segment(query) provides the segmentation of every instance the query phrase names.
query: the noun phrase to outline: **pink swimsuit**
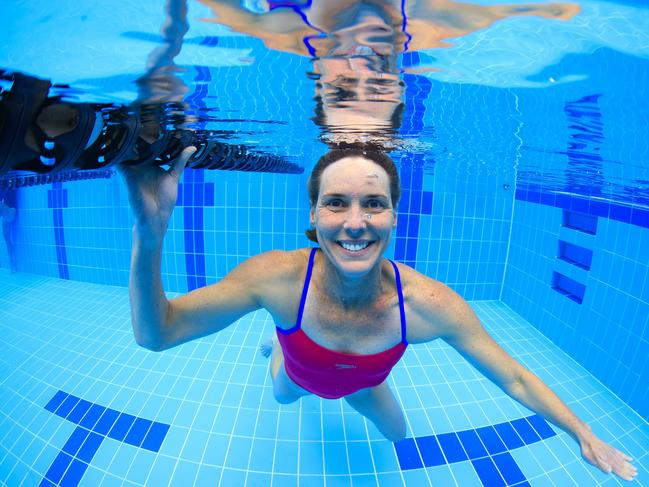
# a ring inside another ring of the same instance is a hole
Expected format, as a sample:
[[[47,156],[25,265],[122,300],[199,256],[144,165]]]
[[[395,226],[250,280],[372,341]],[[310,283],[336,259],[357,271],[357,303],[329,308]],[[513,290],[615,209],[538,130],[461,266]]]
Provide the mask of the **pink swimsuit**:
[[[315,252],[319,249],[313,247],[310,256],[296,324],[293,328],[286,330],[276,326],[278,339],[283,351],[285,369],[289,378],[306,390],[323,398],[336,399],[353,393],[361,389],[376,386],[382,383],[405,352],[407,346],[406,335],[406,324],[400,276],[396,264],[390,261],[395,271],[396,283],[399,299],[402,337],[402,341],[391,348],[376,354],[362,355],[343,353],[325,348],[308,337],[301,327],[302,317],[312,271]]]

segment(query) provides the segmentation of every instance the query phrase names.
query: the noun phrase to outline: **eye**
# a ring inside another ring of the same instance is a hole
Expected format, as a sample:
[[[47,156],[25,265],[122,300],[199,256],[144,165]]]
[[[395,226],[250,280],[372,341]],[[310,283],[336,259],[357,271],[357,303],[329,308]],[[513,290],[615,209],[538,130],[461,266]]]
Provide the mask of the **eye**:
[[[325,206],[330,209],[332,210],[336,210],[343,209],[345,206],[344,200],[337,198],[333,199],[332,199],[325,201]]]
[[[382,200],[376,199],[371,199],[373,200],[369,200],[366,204],[367,208],[373,210],[381,210],[386,208],[388,206]]]

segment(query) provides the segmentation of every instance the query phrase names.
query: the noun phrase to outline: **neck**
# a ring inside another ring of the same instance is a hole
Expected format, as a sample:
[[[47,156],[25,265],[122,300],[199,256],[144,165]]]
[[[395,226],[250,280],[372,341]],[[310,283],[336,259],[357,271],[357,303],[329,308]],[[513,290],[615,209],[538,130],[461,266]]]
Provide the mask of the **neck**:
[[[380,262],[367,273],[359,276],[350,276],[341,274],[327,259],[324,259],[324,279],[325,287],[323,288],[325,295],[335,302],[340,304],[344,309],[349,309],[367,305],[376,301],[382,294],[384,290],[381,275],[381,264]]]

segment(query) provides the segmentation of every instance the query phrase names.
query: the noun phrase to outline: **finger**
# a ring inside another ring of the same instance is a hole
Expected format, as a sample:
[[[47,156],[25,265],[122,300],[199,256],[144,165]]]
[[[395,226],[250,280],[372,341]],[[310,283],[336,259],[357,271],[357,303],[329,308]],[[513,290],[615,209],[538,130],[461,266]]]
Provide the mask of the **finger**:
[[[193,146],[189,146],[184,149],[180,155],[171,165],[169,172],[172,175],[177,178],[180,178],[189,158],[196,152],[197,148]]]

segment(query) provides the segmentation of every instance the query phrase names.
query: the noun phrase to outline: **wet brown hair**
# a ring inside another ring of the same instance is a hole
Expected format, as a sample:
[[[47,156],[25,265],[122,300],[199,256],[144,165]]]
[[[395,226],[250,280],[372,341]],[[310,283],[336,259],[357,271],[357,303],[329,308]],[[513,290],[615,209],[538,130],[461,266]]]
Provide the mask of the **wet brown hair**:
[[[377,164],[385,170],[389,179],[390,191],[392,207],[396,209],[400,196],[401,189],[399,177],[397,169],[393,161],[378,145],[360,144],[341,144],[330,150],[318,160],[311,173],[307,184],[310,206],[311,209],[315,208],[318,199],[321,181],[322,172],[330,165],[342,159],[349,157],[361,157],[369,160]],[[318,242],[315,228],[310,228],[304,232],[308,239],[314,242]]]

